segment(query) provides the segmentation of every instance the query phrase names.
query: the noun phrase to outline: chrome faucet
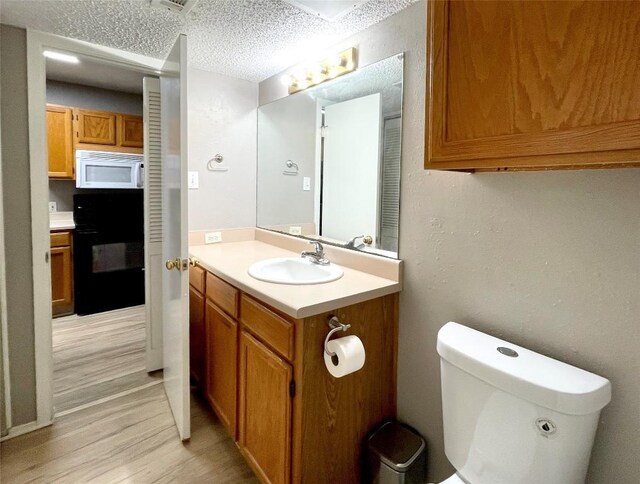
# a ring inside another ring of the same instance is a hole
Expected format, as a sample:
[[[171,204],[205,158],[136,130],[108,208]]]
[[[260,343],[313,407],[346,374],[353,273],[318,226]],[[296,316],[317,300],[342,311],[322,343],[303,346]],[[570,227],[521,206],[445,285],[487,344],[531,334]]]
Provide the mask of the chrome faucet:
[[[367,245],[370,245],[373,241],[371,236],[359,235],[361,236],[356,236],[351,239],[350,241],[345,244],[345,247],[349,249],[355,249],[359,250],[364,248],[366,244]],[[356,240],[362,238],[363,240],[361,244],[356,245]]]
[[[311,252],[312,251],[304,251],[301,253],[301,257],[309,259],[313,263],[321,265],[327,265],[331,262],[326,258],[324,253],[324,249],[321,243],[316,241],[310,241],[308,242],[315,245],[315,251]]]

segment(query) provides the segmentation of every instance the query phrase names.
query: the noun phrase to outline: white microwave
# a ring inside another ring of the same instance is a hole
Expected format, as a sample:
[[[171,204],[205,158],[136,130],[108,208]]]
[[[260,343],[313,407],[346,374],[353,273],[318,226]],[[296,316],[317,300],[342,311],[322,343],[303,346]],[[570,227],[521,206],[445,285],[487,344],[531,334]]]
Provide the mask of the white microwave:
[[[82,150],[76,150],[76,188],[96,188],[129,189],[143,188],[144,182],[144,155],[138,154]]]

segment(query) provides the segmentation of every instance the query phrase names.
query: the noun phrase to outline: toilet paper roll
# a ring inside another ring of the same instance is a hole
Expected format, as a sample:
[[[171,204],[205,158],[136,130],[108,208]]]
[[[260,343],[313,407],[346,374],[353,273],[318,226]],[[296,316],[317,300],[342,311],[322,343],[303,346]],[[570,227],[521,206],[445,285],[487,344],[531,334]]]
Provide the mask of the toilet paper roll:
[[[327,344],[327,349],[337,355],[333,357],[324,352],[324,359],[326,368],[332,376],[339,378],[362,369],[365,362],[365,350],[362,342],[357,336],[352,335],[331,340]]]

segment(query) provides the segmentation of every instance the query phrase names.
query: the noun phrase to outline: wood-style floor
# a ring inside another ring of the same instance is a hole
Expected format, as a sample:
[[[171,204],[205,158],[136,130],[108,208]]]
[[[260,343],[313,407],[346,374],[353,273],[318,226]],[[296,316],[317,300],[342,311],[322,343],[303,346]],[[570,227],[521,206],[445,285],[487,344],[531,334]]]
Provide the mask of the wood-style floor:
[[[52,426],[3,442],[0,446],[0,483],[116,483],[120,482],[137,483],[254,483],[258,482],[219,421],[201,400],[192,394],[192,436],[190,442],[182,443],[179,439],[162,385],[156,385],[134,393],[60,417]]]
[[[54,383],[54,406],[57,414],[64,413],[74,408],[80,407],[105,398],[148,385],[162,382],[162,371],[148,374],[145,367],[145,306],[134,307],[85,316],[73,315],[54,319],[52,325]]]
[[[81,317],[71,316],[53,320],[54,400],[58,417],[52,426],[0,443],[0,483],[162,483],[169,482],[192,483],[254,483],[258,482],[225,429],[207,405],[194,392],[191,402],[191,440],[184,444],[180,440],[162,384],[162,371],[150,376],[146,373],[144,359],[145,343],[144,306]]]

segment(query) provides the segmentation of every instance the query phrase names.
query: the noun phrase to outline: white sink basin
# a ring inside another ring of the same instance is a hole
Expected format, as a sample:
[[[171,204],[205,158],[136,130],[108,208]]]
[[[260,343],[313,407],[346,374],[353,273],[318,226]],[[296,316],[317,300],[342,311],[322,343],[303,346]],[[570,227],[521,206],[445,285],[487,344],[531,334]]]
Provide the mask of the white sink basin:
[[[307,259],[290,257],[292,258],[273,258],[257,262],[251,265],[248,270],[249,275],[256,279],[268,282],[283,284],[302,285],[326,283],[337,280],[342,277],[344,273],[341,267],[334,265],[336,264],[322,265],[316,264]]]

